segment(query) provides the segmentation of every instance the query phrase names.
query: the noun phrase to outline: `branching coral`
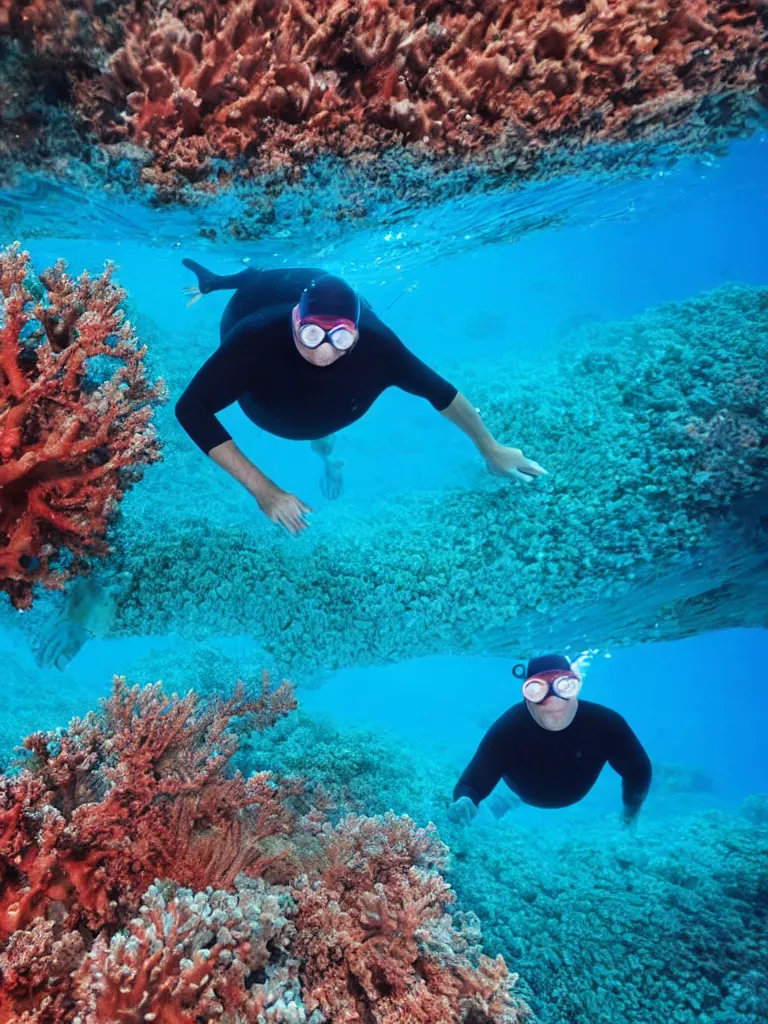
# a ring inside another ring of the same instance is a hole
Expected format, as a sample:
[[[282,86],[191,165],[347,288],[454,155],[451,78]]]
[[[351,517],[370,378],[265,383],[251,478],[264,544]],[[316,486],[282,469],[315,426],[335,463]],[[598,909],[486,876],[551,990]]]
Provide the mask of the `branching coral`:
[[[109,1019],[140,1024],[148,1020],[164,1024],[191,1024],[237,1013],[244,1019],[262,1021],[264,1011],[269,1008],[274,1020],[301,1021],[291,989],[298,990],[298,964],[284,955],[293,931],[285,912],[291,913],[290,898],[261,882],[249,883],[245,879],[234,894],[211,889],[197,894],[183,888],[166,897],[160,886],[149,886],[137,918],[110,940],[102,933],[80,965],[75,978],[76,1024],[101,1024]],[[296,1016],[278,1016],[293,1010]],[[264,974],[264,981],[254,980]]]
[[[298,906],[295,949],[304,961],[304,997],[308,1010],[319,1008],[326,1018],[340,1024],[418,1022],[515,1022],[524,1019],[526,1009],[510,995],[512,983],[502,960],[492,961],[475,950],[476,966],[468,958],[469,943],[446,911],[454,896],[437,869],[444,866],[447,851],[430,830],[417,829],[409,819],[386,815],[383,819],[362,818],[352,815],[323,835],[325,864],[319,878],[301,880],[293,887]]]
[[[265,730],[296,705],[289,683],[273,691],[264,677],[260,693],[250,695],[240,685],[230,699],[199,706],[195,695],[164,697],[158,685],[131,689],[119,678],[100,713],[74,720],[67,730],[27,738],[28,762],[15,777],[0,776],[0,1024],[35,1020],[36,1024],[100,1024],[107,1020],[191,1024],[210,1019],[305,1023],[308,1009],[337,1005],[352,1024],[358,999],[334,972],[323,982],[327,952],[335,944],[344,950],[380,1020],[394,1020],[393,983],[416,1021],[512,1022],[525,1010],[508,994],[513,982],[502,960],[489,961],[444,913],[451,893],[437,871],[444,853],[431,832],[416,830],[408,820],[352,818],[332,830],[320,808],[300,809],[300,782],[274,779],[267,771],[245,778],[229,767],[238,739],[228,727],[234,718]],[[332,933],[323,939],[329,897],[341,900]]]
[[[163,383],[149,384],[144,369],[145,348],[140,348],[131,323],[125,320],[122,308],[125,292],[112,282],[113,266],[93,280],[86,272],[74,281],[62,261],[39,276],[46,293],[33,291],[29,255],[16,244],[0,253],[0,546],[0,590],[5,590],[16,607],[29,608],[35,581],[56,588],[82,567],[85,555],[105,553],[107,526],[126,490],[140,475],[145,465],[159,458],[159,446],[152,423],[152,405],[164,397]],[[109,370],[99,374],[99,358]],[[63,550],[70,555],[68,563],[61,559]]]
[[[426,151],[444,156],[482,153],[499,145],[532,152],[559,132],[581,139],[621,139],[650,126],[679,123],[703,96],[729,91],[756,92],[760,85],[766,33],[765,12],[758,0],[734,4],[708,0],[682,5],[676,0],[621,0],[581,0],[468,3],[462,9],[446,1],[419,5],[407,0],[326,0],[310,7],[301,0],[283,0],[268,4],[247,0],[232,5],[206,0],[148,9],[138,18],[101,79],[78,83],[79,108],[104,143],[129,140],[151,151],[154,161],[144,172],[145,180],[171,188],[175,181],[207,179],[216,161],[246,156],[260,170],[279,164],[302,162],[319,153],[362,154],[407,143],[426,144]]]

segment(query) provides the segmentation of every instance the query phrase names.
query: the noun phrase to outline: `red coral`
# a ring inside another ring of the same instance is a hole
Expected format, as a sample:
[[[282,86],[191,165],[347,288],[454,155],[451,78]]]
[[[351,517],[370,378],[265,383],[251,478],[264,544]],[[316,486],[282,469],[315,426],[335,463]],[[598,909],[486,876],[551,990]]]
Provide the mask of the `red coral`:
[[[383,1024],[481,1021],[514,1023],[525,1018],[528,1010],[510,995],[514,981],[500,957],[496,962],[473,951],[446,911],[455,896],[437,869],[444,864],[446,850],[431,830],[417,829],[410,819],[388,815],[381,819],[350,816],[326,834],[325,855],[327,862],[318,879],[303,878],[293,887],[298,906],[294,950],[303,960],[304,1003],[309,1011],[319,1008],[335,1024]]]
[[[6,590],[16,608],[30,607],[34,581],[55,588],[84,566],[84,555],[106,553],[106,526],[129,485],[139,477],[143,466],[159,458],[159,446],[152,423],[152,405],[165,397],[162,381],[150,386],[144,371],[145,348],[139,348],[135,332],[121,308],[126,293],[112,282],[113,266],[93,280],[86,272],[75,281],[67,275],[63,260],[39,276],[47,296],[33,294],[29,255],[16,244],[0,253],[0,534],[0,590]],[[111,371],[106,379],[96,380],[93,359],[105,356]],[[72,558],[54,567],[65,549]]]
[[[155,155],[144,180],[169,186],[180,178],[196,181],[207,178],[217,157],[229,160],[246,155],[256,169],[304,161],[319,153],[362,154],[410,141],[441,154],[481,153],[502,144],[534,152],[558,132],[581,138],[623,138],[650,125],[678,123],[704,95],[730,91],[758,91],[764,72],[765,17],[759,0],[697,0],[684,6],[677,0],[492,0],[459,8],[449,0],[417,4],[410,0],[323,0],[310,6],[303,0],[242,0],[234,6],[214,0],[195,0],[147,9],[99,82],[79,84],[79,108],[106,144],[129,139]]]
[[[24,743],[32,757],[31,766],[12,779],[0,776],[0,947],[8,939],[3,970],[17,969],[21,933],[33,934],[40,923],[55,923],[55,930],[41,931],[38,945],[45,939],[52,959],[61,960],[55,944],[71,931],[90,935],[119,924],[137,912],[143,894],[156,876],[201,888],[230,886],[239,870],[258,870],[274,859],[259,846],[266,837],[288,833],[292,817],[282,804],[297,786],[274,783],[267,772],[245,779],[238,773],[230,776],[226,769],[238,741],[227,729],[232,717],[255,715],[257,725],[278,719],[292,704],[292,692],[286,683],[270,695],[266,679],[261,695],[251,699],[239,686],[231,699],[199,708],[194,693],[182,699],[165,697],[157,686],[131,690],[118,678],[113,693],[100,714],[73,721],[65,733],[34,734]],[[13,990],[4,985],[0,997],[0,1023],[7,1008],[19,1011],[19,982]]]
[[[431,829],[419,830],[407,819],[349,817],[334,829],[311,813],[302,818],[289,806],[301,787],[261,773],[246,779],[228,769],[238,738],[228,729],[233,717],[265,729],[296,704],[287,682],[272,693],[265,675],[261,692],[251,698],[239,685],[231,699],[199,707],[195,695],[166,697],[157,686],[129,689],[121,678],[100,712],[72,722],[66,731],[33,734],[26,742],[29,763],[15,778],[0,777],[0,1024],[102,1024],[107,1021],[195,1024],[203,1020],[304,1020],[315,1007],[335,1022],[512,1024],[525,1016],[525,1007],[509,995],[513,982],[503,962],[482,957],[470,919],[445,912],[454,895],[438,872],[446,852]],[[284,877],[275,879],[276,859]]]

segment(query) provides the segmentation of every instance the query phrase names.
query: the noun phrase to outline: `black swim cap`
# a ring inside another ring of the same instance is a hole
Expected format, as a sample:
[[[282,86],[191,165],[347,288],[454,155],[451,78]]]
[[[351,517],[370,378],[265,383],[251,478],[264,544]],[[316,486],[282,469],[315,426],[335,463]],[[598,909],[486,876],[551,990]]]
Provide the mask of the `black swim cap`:
[[[341,278],[329,274],[325,274],[316,278],[304,291],[299,302],[299,318],[303,319],[315,316],[333,316],[349,320],[357,324],[360,312],[360,301],[356,291]]]
[[[546,672],[558,670],[571,671],[571,664],[568,658],[564,656],[556,654],[550,654],[533,658],[529,661],[527,669],[527,678]]]

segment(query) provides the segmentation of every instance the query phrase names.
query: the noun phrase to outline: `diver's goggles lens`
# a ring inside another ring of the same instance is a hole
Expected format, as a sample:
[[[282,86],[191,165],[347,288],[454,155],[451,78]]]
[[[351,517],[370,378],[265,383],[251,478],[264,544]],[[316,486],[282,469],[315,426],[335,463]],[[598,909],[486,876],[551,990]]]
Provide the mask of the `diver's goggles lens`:
[[[345,352],[353,347],[358,338],[358,333],[351,323],[331,321],[328,325],[313,321],[298,322],[298,328],[299,338],[304,346],[311,349],[316,349],[327,340],[338,351]]]
[[[300,337],[303,344],[309,348],[317,348],[325,339],[326,333],[318,324],[309,323],[303,325],[300,329]]]
[[[357,339],[357,333],[345,327],[340,327],[329,332],[329,337],[333,346],[340,351],[346,351],[352,347]]]
[[[549,679],[542,677],[532,677],[526,680],[522,687],[524,697],[532,703],[540,703],[552,693],[564,699],[570,699],[578,694],[581,688],[581,679],[574,675],[561,675]]]

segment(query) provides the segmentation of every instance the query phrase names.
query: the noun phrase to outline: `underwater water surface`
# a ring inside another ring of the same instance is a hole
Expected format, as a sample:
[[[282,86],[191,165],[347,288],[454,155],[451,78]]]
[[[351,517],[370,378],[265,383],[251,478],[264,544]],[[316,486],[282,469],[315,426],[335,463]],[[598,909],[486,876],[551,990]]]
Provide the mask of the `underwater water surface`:
[[[131,207],[31,184],[0,196],[19,215],[20,240],[39,269],[64,258],[74,274],[113,260],[153,375],[165,378],[171,399],[156,415],[165,461],[149,467],[122,503],[113,556],[95,570],[93,590],[39,593],[30,612],[19,613],[0,600],[0,764],[30,731],[58,728],[95,707],[116,674],[178,692],[224,693],[240,678],[253,682],[263,667],[296,683],[300,711],[241,753],[243,768],[303,774],[321,784],[345,784],[366,813],[410,814],[421,826],[433,820],[452,852],[447,874],[462,908],[479,915],[486,952],[503,955],[536,1019],[547,1024],[758,1024],[768,1019],[768,478],[757,456],[748,487],[723,469],[731,494],[687,524],[679,504],[691,509],[713,478],[688,456],[660,455],[654,479],[667,506],[635,493],[620,433],[646,403],[663,412],[675,406],[666,389],[695,393],[697,372],[717,380],[710,353],[745,321],[737,352],[768,353],[768,138],[764,133],[732,145],[727,155],[691,158],[617,181],[580,177],[442,205],[370,230],[282,232],[249,244],[200,239],[196,214]],[[320,491],[320,464],[308,445],[269,437],[232,405],[220,417],[242,449],[265,473],[312,506],[311,526],[298,541],[277,532],[242,489],[194,448],[172,415],[174,402],[218,342],[218,323],[229,293],[207,295],[188,308],[182,288],[193,282],[180,259],[191,256],[218,273],[319,264],[349,280],[411,349],[465,392],[508,443],[549,469],[547,480],[527,484],[490,478],[468,440],[421,401],[392,389],[339,438],[335,452],[344,462],[344,491],[333,503]],[[556,650],[572,658],[589,652],[582,696],[623,714],[651,757],[655,779],[634,830],[621,830],[621,780],[608,766],[587,798],[573,807],[543,811],[511,799],[498,817],[487,806],[463,829],[448,814],[454,785],[492,722],[521,697],[513,663]],[[612,367],[636,362],[639,395],[628,405]],[[755,421],[768,418],[765,363]],[[654,439],[654,424],[644,422],[636,438]]]

